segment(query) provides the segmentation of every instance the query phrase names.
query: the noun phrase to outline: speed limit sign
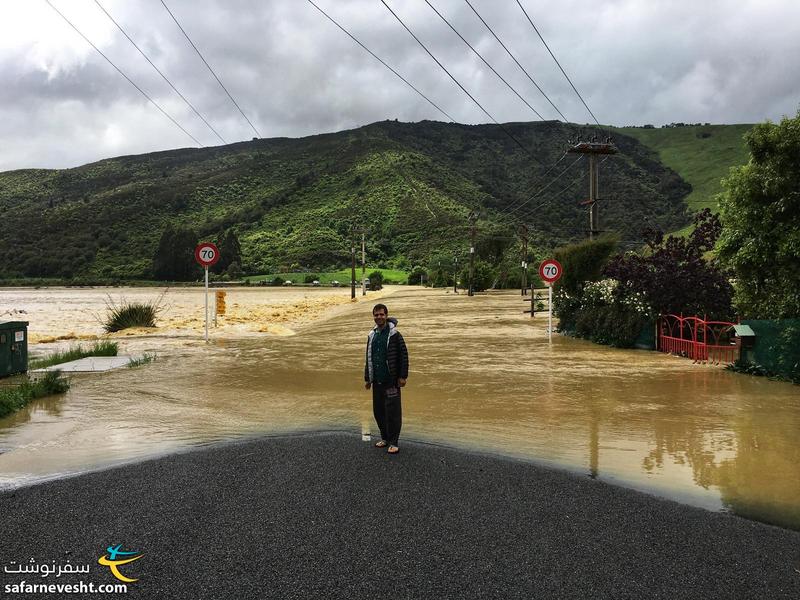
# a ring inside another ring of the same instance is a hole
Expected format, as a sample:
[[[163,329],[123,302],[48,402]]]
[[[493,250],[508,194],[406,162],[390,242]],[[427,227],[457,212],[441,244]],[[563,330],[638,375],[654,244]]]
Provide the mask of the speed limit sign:
[[[561,277],[563,270],[561,265],[556,259],[546,259],[539,265],[539,276],[546,284],[553,284]]]
[[[215,244],[209,242],[205,242],[197,245],[194,253],[196,261],[203,267],[207,268],[216,264],[220,257],[219,251]]]
[[[208,242],[203,242],[196,246],[194,255],[197,262],[204,268],[205,274],[205,341],[208,342],[208,323],[209,319],[208,304],[208,294],[209,278],[208,271],[209,267],[217,263],[220,257],[219,250],[215,244]]]

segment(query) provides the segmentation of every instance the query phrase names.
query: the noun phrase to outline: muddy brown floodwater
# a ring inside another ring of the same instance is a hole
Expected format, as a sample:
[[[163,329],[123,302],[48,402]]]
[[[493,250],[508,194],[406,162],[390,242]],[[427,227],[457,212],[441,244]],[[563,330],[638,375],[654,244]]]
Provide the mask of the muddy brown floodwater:
[[[404,397],[404,437],[531,460],[714,510],[722,510],[800,530],[800,387],[742,375],[654,352],[613,349],[557,335],[548,344],[545,316],[529,319],[517,291],[469,297],[442,290],[396,288],[383,296],[409,345],[412,370]],[[338,429],[375,432],[371,414],[371,396],[362,386],[365,335],[371,325],[370,307],[377,294],[351,305],[348,290],[278,290],[270,289],[229,289],[227,306],[237,305],[234,325],[223,320],[208,346],[200,338],[202,295],[198,290],[170,291],[166,298],[176,309],[159,331],[118,338],[123,352],[157,351],[158,361],[138,368],[72,376],[72,389],[63,396],[39,401],[0,422],[0,486],[8,487],[238,437],[303,430]],[[61,322],[67,306],[93,306],[103,294],[97,290],[37,290],[28,311],[24,292],[1,292],[2,305],[25,310],[32,321],[32,339],[81,338],[100,333],[95,321],[73,317],[69,326]],[[155,296],[156,290],[134,290],[132,296]],[[54,346],[35,343],[34,352]],[[38,330],[34,321],[48,324]]]

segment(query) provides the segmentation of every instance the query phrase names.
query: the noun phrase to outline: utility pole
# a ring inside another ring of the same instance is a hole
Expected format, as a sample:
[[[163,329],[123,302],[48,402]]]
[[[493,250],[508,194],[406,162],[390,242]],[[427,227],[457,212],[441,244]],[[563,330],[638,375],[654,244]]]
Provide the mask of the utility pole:
[[[366,296],[365,260],[365,233],[362,228],[362,296]]]
[[[519,229],[522,244],[521,265],[521,295],[525,297],[527,290],[527,257],[528,235],[528,225],[522,224]]]
[[[458,294],[457,287],[458,265],[458,255],[454,255],[454,269],[453,273],[454,285],[454,294]]]
[[[567,151],[571,153],[585,154],[589,156],[589,198],[580,204],[589,206],[589,239],[594,239],[597,234],[601,233],[599,226],[599,183],[597,157],[599,155],[611,155],[617,153],[617,149],[611,141],[610,137],[606,138],[605,142],[597,142],[597,136],[593,136],[590,141],[579,142]]]
[[[468,220],[470,221],[471,228],[470,237],[470,254],[469,273],[468,292],[468,296],[474,296],[474,287],[473,283],[474,277],[474,268],[475,246],[475,237],[476,231],[475,222],[477,219],[477,215],[474,211],[470,213]]]

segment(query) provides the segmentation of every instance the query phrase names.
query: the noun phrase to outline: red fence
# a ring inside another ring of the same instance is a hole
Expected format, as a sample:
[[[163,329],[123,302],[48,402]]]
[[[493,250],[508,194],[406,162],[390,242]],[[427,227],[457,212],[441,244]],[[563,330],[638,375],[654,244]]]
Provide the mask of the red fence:
[[[735,344],[734,333],[734,323],[718,321],[708,321],[695,316],[686,317],[669,314],[660,316],[657,323],[657,349],[663,352],[690,358],[696,363],[725,364],[735,362],[739,355],[739,347]]]

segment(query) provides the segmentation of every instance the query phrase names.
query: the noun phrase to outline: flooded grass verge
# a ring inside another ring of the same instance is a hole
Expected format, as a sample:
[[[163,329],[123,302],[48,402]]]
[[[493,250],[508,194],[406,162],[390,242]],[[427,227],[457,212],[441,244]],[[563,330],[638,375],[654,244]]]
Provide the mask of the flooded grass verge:
[[[84,347],[79,344],[64,351],[57,351],[47,356],[30,360],[29,365],[29,369],[38,369],[93,356],[117,356],[118,352],[118,343],[111,341],[99,341],[88,347]]]
[[[157,360],[157,355],[158,354],[154,353],[147,352],[138,358],[133,358],[128,362],[127,367],[130,368],[135,368],[143,365],[148,364]]]
[[[69,381],[62,377],[59,371],[48,372],[42,377],[36,380],[28,379],[17,385],[0,388],[0,419],[24,407],[32,401],[36,399],[66,392],[69,388]]]

